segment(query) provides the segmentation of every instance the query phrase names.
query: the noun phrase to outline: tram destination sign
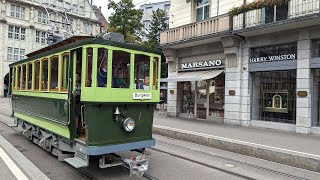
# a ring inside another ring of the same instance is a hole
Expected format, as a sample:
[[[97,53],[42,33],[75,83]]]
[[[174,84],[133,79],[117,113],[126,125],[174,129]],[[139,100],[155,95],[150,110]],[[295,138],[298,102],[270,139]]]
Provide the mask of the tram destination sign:
[[[152,98],[152,94],[150,93],[133,93],[133,100],[148,100]]]
[[[192,69],[199,68],[203,68],[218,67],[223,66],[223,64],[222,60],[206,60],[208,61],[203,61],[195,62],[185,63],[181,64],[180,68],[181,70]]]
[[[249,62],[252,63],[258,63],[269,62],[276,61],[293,60],[297,58],[296,54],[285,54],[287,55],[282,55],[268,56],[264,57],[250,58]]]

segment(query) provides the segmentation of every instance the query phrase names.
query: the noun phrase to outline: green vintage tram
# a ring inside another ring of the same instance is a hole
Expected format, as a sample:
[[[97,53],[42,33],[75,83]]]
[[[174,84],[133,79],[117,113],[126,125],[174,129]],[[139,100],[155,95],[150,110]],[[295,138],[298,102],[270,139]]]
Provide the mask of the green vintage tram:
[[[144,173],[147,169],[147,161],[144,156],[145,148],[155,146],[155,141],[152,137],[152,130],[154,106],[159,100],[160,83],[159,78],[160,74],[161,52],[156,50],[148,49],[137,46],[114,41],[99,37],[92,37],[76,36],[28,54],[26,59],[10,65],[11,88],[9,93],[11,95],[13,115],[15,119],[15,123],[24,129],[22,134],[47,151],[57,156],[59,160],[62,160],[77,168],[88,166],[90,157],[100,157],[99,166],[103,168],[121,164],[119,161],[128,163],[131,167],[132,173]],[[142,154],[134,159],[124,159],[114,155],[114,153],[134,150]]]

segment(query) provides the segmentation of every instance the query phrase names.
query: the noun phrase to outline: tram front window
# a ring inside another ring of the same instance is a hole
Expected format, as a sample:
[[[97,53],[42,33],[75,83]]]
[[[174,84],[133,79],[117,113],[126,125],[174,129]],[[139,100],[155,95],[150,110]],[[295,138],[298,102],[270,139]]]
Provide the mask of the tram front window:
[[[130,53],[123,51],[119,51],[115,50],[114,52],[113,50],[112,67],[112,88],[129,88],[130,86]]]
[[[98,50],[98,54],[97,71],[97,87],[106,87],[107,81],[107,77],[108,63],[108,50],[104,48],[99,48]]]
[[[137,89],[149,90],[150,82],[150,58],[149,56],[136,54],[135,57],[135,70],[134,74],[135,78],[135,83],[134,88]]]

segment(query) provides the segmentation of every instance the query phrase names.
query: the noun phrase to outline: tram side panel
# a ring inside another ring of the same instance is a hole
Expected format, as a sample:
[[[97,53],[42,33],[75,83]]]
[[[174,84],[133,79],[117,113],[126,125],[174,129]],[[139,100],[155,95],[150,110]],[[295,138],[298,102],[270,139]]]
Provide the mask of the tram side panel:
[[[129,143],[143,141],[148,140],[152,140],[153,109],[154,105],[153,103],[139,104],[130,103],[126,104],[85,104],[84,116],[86,120],[87,131],[88,131],[87,145],[92,146],[107,146],[112,145]],[[123,125],[123,121],[128,118],[132,118],[135,122],[135,127],[133,131],[129,132],[125,131]],[[120,114],[118,120],[116,117],[115,112],[118,107]]]

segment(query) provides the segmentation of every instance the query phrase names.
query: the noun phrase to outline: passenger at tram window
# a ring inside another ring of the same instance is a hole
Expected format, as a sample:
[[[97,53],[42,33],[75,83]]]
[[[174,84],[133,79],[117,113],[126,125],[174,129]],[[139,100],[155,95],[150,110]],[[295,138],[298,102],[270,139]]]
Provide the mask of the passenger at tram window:
[[[149,76],[145,76],[144,81],[145,82],[141,83],[140,82],[139,89],[149,90]]]
[[[58,84],[58,82],[56,81],[54,81],[51,87],[51,89],[56,89]]]
[[[75,90],[73,91],[73,95],[76,96],[76,95],[80,95],[81,91],[81,76],[79,72],[77,72],[76,75],[76,79]]]
[[[103,59],[100,64],[97,75],[97,81],[98,87],[106,87],[107,83],[107,60],[105,59]]]
[[[124,72],[122,69],[118,69],[114,74],[116,75],[113,76],[112,83],[113,84],[112,87],[115,88],[126,88],[128,87],[126,81],[125,83]]]

